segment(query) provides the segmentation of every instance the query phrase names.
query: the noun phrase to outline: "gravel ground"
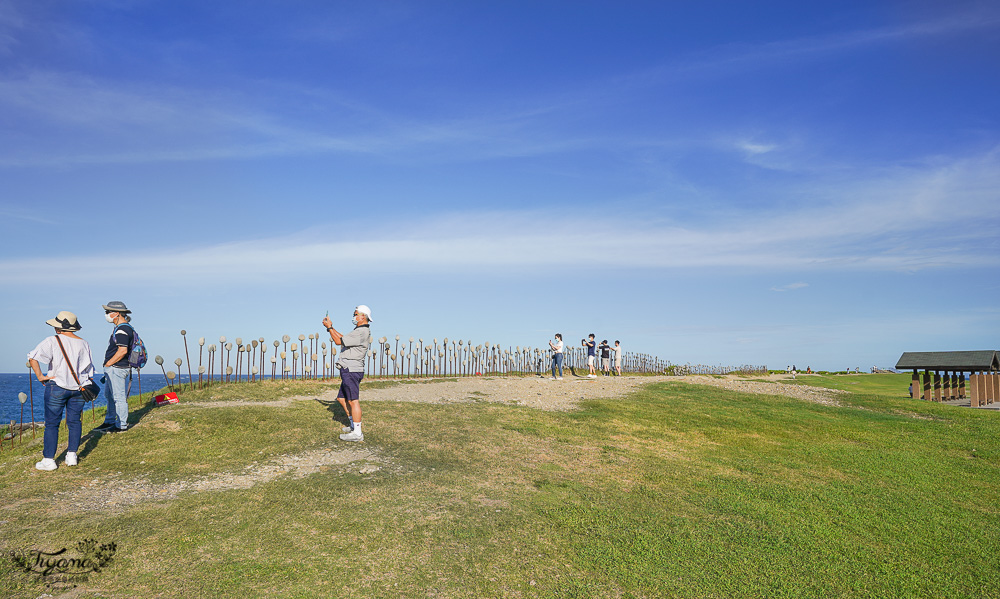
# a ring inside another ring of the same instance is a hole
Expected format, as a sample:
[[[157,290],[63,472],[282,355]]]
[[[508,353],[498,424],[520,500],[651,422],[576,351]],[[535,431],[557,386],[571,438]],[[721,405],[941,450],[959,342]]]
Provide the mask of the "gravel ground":
[[[840,405],[834,397],[844,391],[784,384],[779,381],[791,378],[783,375],[772,375],[768,377],[755,377],[769,382],[744,380],[736,376],[717,378],[706,376],[671,377],[665,376],[621,377],[599,377],[595,379],[567,376],[560,382],[549,377],[509,378],[481,377],[423,384],[404,384],[385,389],[362,390],[362,401],[405,401],[429,403],[445,403],[487,401],[517,404],[545,410],[572,410],[580,399],[622,397],[642,386],[657,382],[679,382],[709,385],[747,393],[783,395],[826,405]],[[330,391],[318,397],[326,402],[335,400],[337,391]]]

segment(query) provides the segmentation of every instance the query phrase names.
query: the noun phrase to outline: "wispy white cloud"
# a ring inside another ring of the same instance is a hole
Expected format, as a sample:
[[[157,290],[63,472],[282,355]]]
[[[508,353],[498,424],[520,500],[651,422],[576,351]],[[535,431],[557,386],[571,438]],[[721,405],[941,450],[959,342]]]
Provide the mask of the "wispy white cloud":
[[[773,287],[770,289],[771,291],[780,292],[790,291],[805,288],[809,286],[808,283],[800,282],[792,283],[780,286]]]
[[[661,74],[695,72],[703,76],[718,70],[727,70],[737,67],[742,69],[774,65],[794,60],[805,60],[858,49],[878,44],[898,42],[935,36],[960,35],[976,31],[1000,28],[1000,12],[993,10],[973,10],[957,13],[944,18],[790,39],[758,44],[729,44],[713,48],[698,56],[691,56],[685,60],[668,64],[658,69]]]
[[[448,160],[539,155],[594,145],[596,141],[575,137],[549,137],[532,131],[530,124],[557,109],[551,105],[507,110],[481,108],[481,114],[428,118],[403,116],[350,100],[330,92],[277,83],[256,85],[262,98],[220,90],[196,90],[141,83],[128,83],[47,71],[36,71],[0,79],[0,107],[10,123],[10,142],[0,148],[0,166],[13,167],[194,161],[320,153],[379,154],[398,157],[416,151],[425,160],[439,156]],[[321,103],[324,114],[311,120],[299,113],[299,122],[289,117],[296,102],[305,105]],[[282,104],[284,115],[271,112],[265,105],[268,101]]]
[[[431,217],[422,222],[383,222],[364,239],[332,242],[306,232],[282,238],[267,238],[167,251],[153,250],[129,257],[77,256],[72,260],[42,258],[0,261],[0,282],[111,280],[124,268],[132,280],[154,284],[168,279],[173,282],[236,281],[258,276],[297,277],[326,269],[332,260],[344,269],[370,273],[427,272],[467,268],[517,269],[550,267],[615,269],[624,266],[647,269],[744,268],[777,271],[832,270],[916,270],[940,267],[993,267],[998,241],[994,228],[1000,223],[1000,165],[995,152],[986,157],[952,163],[927,172],[907,173],[859,184],[839,198],[793,210],[734,214],[731,218],[682,223],[646,214],[627,219],[603,219],[597,228],[591,218],[565,216],[549,212],[469,213]],[[803,288],[806,283],[795,283],[774,288],[775,292]],[[601,241],[592,248],[594,232]],[[94,265],[81,270],[79,264]]]
[[[11,207],[6,207],[0,206],[0,218],[18,220],[47,225],[57,226],[59,224],[54,220],[46,218],[27,209],[18,209]]]

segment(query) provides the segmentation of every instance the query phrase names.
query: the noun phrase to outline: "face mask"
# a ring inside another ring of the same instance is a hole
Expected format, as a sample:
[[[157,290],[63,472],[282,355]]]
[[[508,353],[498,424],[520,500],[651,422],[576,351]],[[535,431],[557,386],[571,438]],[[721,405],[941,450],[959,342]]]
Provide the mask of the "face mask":
[[[114,322],[113,313],[109,313],[105,315],[106,321],[113,324]]]
[[[358,319],[356,316],[352,318],[352,322],[356,327],[358,324]]]

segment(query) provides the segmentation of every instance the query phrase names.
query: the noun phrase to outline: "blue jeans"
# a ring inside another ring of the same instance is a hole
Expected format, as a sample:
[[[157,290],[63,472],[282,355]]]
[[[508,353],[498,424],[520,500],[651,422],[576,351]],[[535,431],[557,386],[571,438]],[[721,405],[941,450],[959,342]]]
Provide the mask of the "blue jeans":
[[[128,419],[128,405],[127,400],[128,384],[132,369],[124,368],[110,367],[105,370],[106,382],[104,389],[107,405],[105,424],[112,424],[118,428],[126,428]]]
[[[80,390],[70,390],[62,388],[51,381],[46,381],[44,391],[45,425],[43,440],[43,457],[51,459],[55,457],[58,442],[59,428],[65,410],[68,433],[68,451],[74,453],[78,450],[82,432],[81,415],[85,404]]]
[[[556,378],[557,367],[558,369],[558,376],[562,378],[563,372],[563,366],[564,353],[554,353],[552,361],[552,376]]]

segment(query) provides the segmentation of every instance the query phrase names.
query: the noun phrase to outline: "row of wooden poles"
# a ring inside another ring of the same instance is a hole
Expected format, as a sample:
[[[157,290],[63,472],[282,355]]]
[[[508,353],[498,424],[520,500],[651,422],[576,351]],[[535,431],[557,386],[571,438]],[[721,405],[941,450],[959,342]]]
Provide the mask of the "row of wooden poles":
[[[475,345],[465,340],[433,339],[429,342],[411,337],[405,341],[398,334],[393,338],[371,339],[371,346],[365,357],[365,376],[385,378],[456,377],[480,375],[520,375],[548,371],[551,353],[546,349],[524,346],[510,346],[506,348],[487,342]],[[297,344],[288,334],[268,344],[263,337],[245,341],[238,337],[231,341],[221,335],[218,344],[206,344],[205,337],[198,340],[197,386],[201,387],[217,378],[224,382],[256,381],[269,375],[273,379],[322,379],[335,377],[337,347],[322,340],[319,333],[298,335]],[[622,373],[662,373],[670,366],[669,362],[648,354],[623,352],[621,362]],[[586,350],[582,348],[566,348],[563,366],[573,368],[586,367]],[[185,363],[185,359],[175,358],[177,372],[165,370],[163,358],[158,355],[153,359],[160,367],[171,389]],[[189,386],[193,389],[196,384],[185,331],[182,330],[188,374]]]
[[[770,372],[766,365],[748,365],[730,366],[716,365],[687,364],[683,365],[674,365],[670,373],[678,376],[691,375],[726,375],[730,374],[753,375],[766,375]]]
[[[969,399],[971,407],[986,406],[1000,400],[1000,374],[993,372],[971,372],[968,378],[968,396],[966,392],[966,378],[964,372],[937,372],[925,370],[921,382],[921,375],[918,370],[914,370],[911,379],[911,393],[914,398],[937,402]]]

